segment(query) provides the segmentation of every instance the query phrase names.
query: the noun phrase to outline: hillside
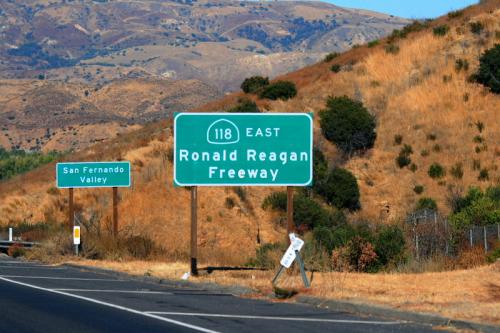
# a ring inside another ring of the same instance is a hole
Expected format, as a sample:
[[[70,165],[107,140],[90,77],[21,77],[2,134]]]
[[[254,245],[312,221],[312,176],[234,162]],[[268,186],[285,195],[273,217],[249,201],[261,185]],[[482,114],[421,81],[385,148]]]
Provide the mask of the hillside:
[[[0,122],[2,126],[0,136],[0,145],[8,149],[18,149],[38,151],[58,150],[63,151],[80,149],[141,127],[145,123],[170,117],[173,113],[191,109],[221,96],[220,92],[215,88],[197,80],[145,79],[128,78],[114,81],[101,87],[85,84],[43,80],[0,80]]]
[[[41,73],[50,79],[103,84],[112,79],[123,78],[132,70],[139,70],[144,77],[159,76],[181,79],[198,79],[215,85],[222,90],[235,90],[244,77],[250,74],[274,76],[317,62],[327,52],[345,50],[356,44],[361,44],[388,34],[393,30],[407,24],[407,20],[377,13],[342,8],[321,2],[279,1],[267,2],[222,0],[216,1],[202,0],[176,1],[172,0],[136,1],[123,0],[111,1],[62,1],[34,0],[30,1],[1,1],[0,6],[0,71],[2,78],[35,78]]]
[[[361,192],[361,210],[349,216],[350,220],[368,220],[373,222],[388,223],[402,219],[412,210],[419,196],[436,198],[440,212],[449,213],[447,198],[450,192],[474,185],[483,187],[500,182],[498,169],[500,133],[499,111],[500,98],[482,86],[468,81],[468,77],[477,70],[479,55],[499,41],[500,10],[498,1],[487,1],[480,5],[469,8],[457,17],[442,17],[420,31],[410,33],[406,38],[396,38],[388,49],[388,39],[373,47],[363,46],[345,53],[328,63],[321,62],[280,78],[295,81],[298,87],[298,96],[288,101],[257,100],[259,106],[269,112],[317,112],[324,108],[327,97],[347,95],[362,102],[377,118],[377,138],[374,148],[363,154],[346,160],[340,156],[335,146],[324,139],[318,125],[315,130],[315,144],[326,154],[330,165],[341,165],[355,173]],[[173,188],[171,156],[172,138],[169,123],[164,122],[149,125],[142,129],[67,157],[67,160],[109,160],[121,158],[132,161],[134,185],[131,189],[121,190],[122,201],[120,205],[121,229],[123,233],[147,235],[165,247],[175,259],[185,259],[187,255],[189,215],[189,192],[182,188]],[[260,209],[263,198],[275,188],[247,188],[243,192],[229,188],[201,188],[200,193],[200,242],[202,261],[210,257],[211,262],[229,264],[242,263],[254,255],[257,244],[277,241],[283,237],[283,228],[279,225],[280,215]],[[54,164],[42,168],[0,184],[0,223],[5,225],[22,222],[64,221],[66,192],[54,189]],[[85,218],[107,224],[110,220],[110,190],[77,190],[76,200]],[[413,150],[412,160],[417,167],[414,171],[399,168],[394,162],[402,146],[395,143],[395,135],[402,135],[402,143],[411,145]],[[240,94],[233,94],[198,109],[205,111],[221,110],[233,105]],[[438,180],[431,179],[426,171],[432,163],[439,163],[447,169],[446,175]],[[463,176],[460,180],[449,171],[458,164],[462,164]],[[444,24],[450,28],[444,36],[433,33],[433,29]],[[470,22],[481,22],[484,29],[478,33],[471,32]],[[457,59],[468,60],[469,69],[456,68]],[[415,185],[424,185],[424,193],[419,195],[414,192]],[[342,65],[339,74],[329,70],[332,64]],[[478,180],[480,169],[486,169],[489,177]],[[227,198],[232,198],[234,205],[227,205]]]

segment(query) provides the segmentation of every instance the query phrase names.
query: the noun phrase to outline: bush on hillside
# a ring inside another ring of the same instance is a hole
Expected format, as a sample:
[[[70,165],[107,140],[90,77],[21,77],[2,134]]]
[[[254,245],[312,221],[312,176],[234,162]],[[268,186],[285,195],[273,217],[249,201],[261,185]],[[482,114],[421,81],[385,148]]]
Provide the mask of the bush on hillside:
[[[62,156],[62,154],[54,151],[46,153],[36,152],[28,153],[24,151],[20,150],[7,151],[0,147],[0,181],[10,178],[18,174],[26,172],[53,161]]]
[[[474,76],[475,81],[489,88],[492,92],[496,94],[500,94],[500,44],[496,44],[494,47],[486,51],[480,58],[480,65],[478,71]]]
[[[355,176],[348,170],[340,168],[333,168],[330,172],[319,192],[319,193],[327,202],[340,209],[356,210],[360,208],[360,201],[359,203],[360,195],[359,188]]]
[[[297,91],[296,87],[294,83],[289,81],[278,81],[264,87],[261,91],[259,95],[260,98],[264,98],[274,100],[279,100],[277,99],[286,100],[291,99],[297,95]]]
[[[416,205],[416,210],[423,210],[425,209],[437,211],[437,204],[435,200],[431,198],[427,197],[423,197],[419,199]]]
[[[334,52],[327,54],[324,59],[324,62],[329,62],[333,60],[334,59],[339,56],[339,53],[335,52]]]
[[[480,33],[484,30],[484,26],[481,22],[477,21],[479,22],[471,22],[470,25],[470,29],[473,34],[478,34],[476,35],[482,34]]]
[[[429,167],[428,172],[428,174],[431,178],[436,179],[441,178],[445,176],[446,172],[443,166],[442,166],[438,163],[434,163]]]
[[[405,260],[404,255],[406,245],[403,230],[397,225],[386,225],[379,227],[374,243],[377,256],[377,262],[380,267],[391,265],[395,265]]]
[[[246,93],[256,93],[261,89],[266,86],[269,85],[269,80],[267,77],[257,76],[253,76],[249,78],[247,78],[242,82],[241,87],[242,91]]]
[[[246,98],[242,98],[238,100],[238,104],[232,108],[228,110],[228,112],[235,113],[257,113],[261,112],[257,106],[255,102],[250,99]]]
[[[451,224],[454,230],[463,230],[474,225],[480,226],[500,223],[500,184],[483,191],[479,188],[475,187],[470,188],[466,196],[460,197],[454,202],[453,213],[449,218]]]
[[[375,117],[371,115],[361,102],[355,101],[346,96],[341,97],[330,97],[327,101],[327,109],[320,111],[320,123],[323,134],[327,139],[335,144],[346,154],[350,154],[356,151],[368,149],[373,147],[376,137],[375,127],[376,129]]]
[[[399,167],[402,168],[411,164],[411,160],[410,155],[414,153],[413,152],[412,147],[409,145],[405,144],[401,149],[399,154],[397,158],[396,157],[396,162]]]
[[[443,25],[438,26],[433,29],[433,32],[435,36],[444,36],[448,33],[450,29],[448,25],[445,24]]]
[[[321,189],[324,184],[326,178],[328,173],[328,164],[326,159],[324,155],[320,149],[314,146],[313,153],[313,180],[312,189],[317,193],[321,192]]]
[[[331,66],[330,70],[335,73],[339,73],[341,70],[341,66],[339,64],[335,64]]]

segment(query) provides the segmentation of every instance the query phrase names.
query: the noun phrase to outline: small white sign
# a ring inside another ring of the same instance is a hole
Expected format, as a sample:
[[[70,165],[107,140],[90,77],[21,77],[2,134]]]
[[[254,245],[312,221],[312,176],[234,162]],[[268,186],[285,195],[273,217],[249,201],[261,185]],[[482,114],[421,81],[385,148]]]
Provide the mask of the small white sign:
[[[80,238],[81,234],[80,231],[80,226],[74,226],[73,231],[73,235],[74,245],[79,245],[80,243]]]
[[[292,245],[289,246],[289,247],[282,258],[280,262],[281,265],[287,268],[289,268],[292,264],[296,257],[296,254],[294,249]]]
[[[289,236],[291,243],[292,247],[297,251],[300,251],[304,244],[304,241],[301,239],[297,237],[296,237],[294,233],[291,233]]]
[[[289,234],[290,241],[290,245],[282,258],[280,262],[280,264],[286,268],[290,268],[293,262],[296,258],[296,251],[300,251],[304,244],[304,241],[296,236],[293,232]]]

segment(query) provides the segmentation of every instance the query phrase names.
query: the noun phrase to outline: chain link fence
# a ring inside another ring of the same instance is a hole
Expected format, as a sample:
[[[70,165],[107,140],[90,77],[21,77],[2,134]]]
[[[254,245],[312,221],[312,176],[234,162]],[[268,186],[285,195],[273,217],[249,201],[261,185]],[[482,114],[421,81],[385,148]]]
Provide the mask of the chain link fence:
[[[432,210],[424,209],[413,213],[408,216],[405,227],[407,234],[411,240],[410,245],[416,258],[427,258],[438,254],[445,255],[456,255],[458,250],[467,246],[471,248],[479,246],[483,247],[486,253],[493,248],[495,242],[500,240],[500,224],[480,226],[474,226],[463,232],[453,234],[448,222],[446,218],[437,212]]]

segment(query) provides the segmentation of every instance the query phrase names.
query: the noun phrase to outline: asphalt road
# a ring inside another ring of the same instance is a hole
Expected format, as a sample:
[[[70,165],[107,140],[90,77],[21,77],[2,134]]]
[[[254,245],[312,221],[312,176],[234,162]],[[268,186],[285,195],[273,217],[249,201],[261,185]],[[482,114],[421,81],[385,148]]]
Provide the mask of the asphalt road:
[[[70,267],[55,267],[20,261],[2,257],[0,261],[0,332],[69,332],[73,333],[86,332],[235,332],[260,332],[285,333],[300,332],[434,332],[432,327],[416,323],[394,321],[382,318],[366,317],[320,309],[305,305],[277,303],[241,298],[228,294],[207,291],[200,289],[189,289],[122,278]]]

